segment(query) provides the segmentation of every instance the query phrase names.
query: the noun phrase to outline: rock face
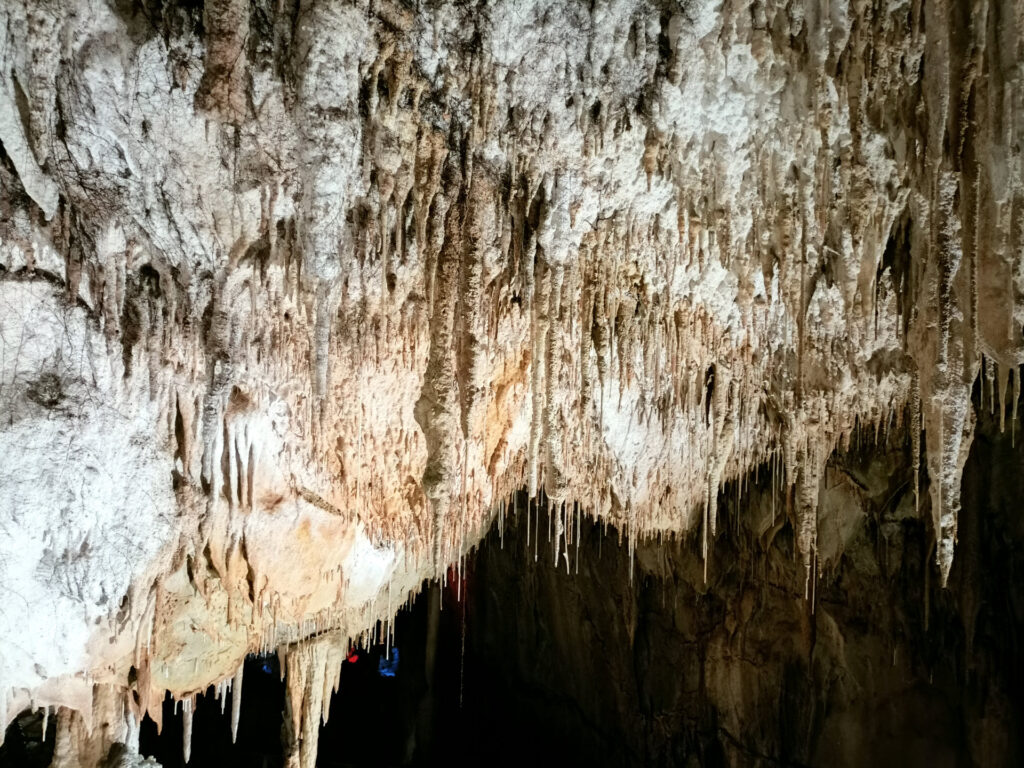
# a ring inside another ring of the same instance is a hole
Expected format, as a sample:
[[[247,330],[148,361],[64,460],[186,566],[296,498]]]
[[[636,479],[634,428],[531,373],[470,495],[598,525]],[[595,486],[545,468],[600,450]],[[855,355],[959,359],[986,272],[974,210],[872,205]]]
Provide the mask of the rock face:
[[[422,582],[458,562],[522,487],[554,508],[552,563],[565,565],[581,514],[618,526],[630,544],[695,532],[704,568],[713,567],[721,487],[770,476],[777,506],[756,532],[791,522],[807,601],[832,550],[821,540],[828,457],[856,443],[905,434],[912,456],[915,513],[926,520],[936,581],[946,584],[956,555],[962,474],[974,434],[973,386],[1013,431],[1023,362],[1024,286],[1024,23],[1019,0],[747,3],[727,0],[476,3],[303,0],[10,0],[0,5],[0,577],[0,727],[27,707],[59,708],[67,764],[94,765],[112,743],[131,745],[139,717],[159,717],[165,691],[180,699],[187,721],[197,692],[240,688],[245,654],[276,649],[287,657],[295,766],[314,764],[317,728],[348,638],[386,635],[393,612]]]

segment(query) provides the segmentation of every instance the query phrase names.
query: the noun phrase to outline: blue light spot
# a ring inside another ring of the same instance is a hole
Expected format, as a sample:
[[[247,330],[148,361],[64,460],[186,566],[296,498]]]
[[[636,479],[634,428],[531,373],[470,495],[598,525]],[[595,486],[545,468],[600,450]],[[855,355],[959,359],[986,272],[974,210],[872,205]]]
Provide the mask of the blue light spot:
[[[397,674],[399,663],[399,652],[397,648],[392,648],[390,652],[390,659],[383,655],[379,657],[378,668],[378,674],[382,677],[394,678]]]

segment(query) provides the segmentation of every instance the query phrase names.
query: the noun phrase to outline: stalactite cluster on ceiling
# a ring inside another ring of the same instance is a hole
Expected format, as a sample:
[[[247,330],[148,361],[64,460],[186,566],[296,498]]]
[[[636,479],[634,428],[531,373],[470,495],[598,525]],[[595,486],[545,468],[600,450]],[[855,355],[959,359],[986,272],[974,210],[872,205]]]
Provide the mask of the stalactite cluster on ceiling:
[[[110,709],[112,739],[146,714],[158,717],[165,690],[182,700],[187,719],[196,693],[234,677],[246,653],[283,649],[299,765],[313,765],[317,720],[349,637],[370,635],[422,582],[458,562],[522,487],[556,508],[554,564],[565,561],[579,514],[597,515],[635,539],[697,532],[713,548],[720,487],[768,471],[778,491],[779,518],[791,520],[809,582],[824,564],[816,555],[818,493],[830,454],[894,429],[908,432],[942,581],[955,555],[960,479],[973,433],[972,387],[1016,429],[1024,316],[1024,21],[1018,1],[749,2],[441,3],[208,0],[204,3],[26,0],[0,5],[0,457],[1,584],[26,598],[0,617],[0,726],[24,706],[60,707],[67,740],[95,711]],[[48,641],[33,651],[3,640],[26,630]]]

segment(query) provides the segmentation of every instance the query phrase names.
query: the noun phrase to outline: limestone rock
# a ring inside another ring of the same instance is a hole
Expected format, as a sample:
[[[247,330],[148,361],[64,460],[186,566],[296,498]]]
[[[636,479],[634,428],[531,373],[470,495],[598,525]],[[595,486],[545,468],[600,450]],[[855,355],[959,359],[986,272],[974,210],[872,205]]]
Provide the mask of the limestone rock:
[[[245,654],[301,645],[323,631],[356,638],[474,545],[519,487],[563,506],[555,534],[565,547],[575,509],[616,525],[635,541],[697,530],[713,549],[719,489],[769,467],[778,474],[778,515],[794,523],[809,584],[822,563],[816,549],[822,468],[835,450],[909,424],[930,485],[921,493],[943,582],[955,556],[961,472],[972,437],[971,387],[981,378],[988,403],[1016,416],[1024,342],[1022,18],[1018,0],[859,3],[618,0],[479,4],[278,0],[131,3],[120,0],[9,0],[0,9],[0,472],[0,728],[28,703],[84,712],[95,684],[121,689],[135,717],[158,714],[166,690],[183,701],[234,676]]]

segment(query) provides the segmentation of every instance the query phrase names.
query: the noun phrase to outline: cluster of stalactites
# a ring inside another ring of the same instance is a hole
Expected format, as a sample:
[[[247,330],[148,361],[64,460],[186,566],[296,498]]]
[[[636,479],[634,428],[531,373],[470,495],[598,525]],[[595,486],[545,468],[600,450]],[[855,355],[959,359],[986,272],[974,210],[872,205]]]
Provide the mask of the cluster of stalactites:
[[[911,315],[911,352],[918,363],[921,421],[925,436],[936,559],[943,585],[949,578],[957,535],[962,474],[973,437],[975,421],[972,392],[980,377],[982,396],[995,405],[990,379],[999,378],[1000,427],[1005,427],[1007,385],[1012,372],[1014,395],[1019,395],[1020,365],[1024,360],[1018,297],[1024,285],[1021,256],[1024,240],[1019,214],[1024,203],[1024,181],[1019,150],[1024,117],[1020,107],[1024,84],[1019,65],[1024,48],[1024,29],[1014,3],[1003,0],[978,0],[964,21],[951,4],[927,4],[922,11],[927,29],[922,91],[928,114],[919,194],[913,208],[922,223],[911,243],[912,259],[917,265],[917,303]],[[951,45],[956,33],[964,37],[966,46]],[[1012,418],[1015,422],[1017,397],[1013,398]]]
[[[470,448],[478,438],[496,310],[488,285],[518,294],[529,321],[529,406],[532,410],[524,476],[530,491],[558,502],[591,496],[581,478],[592,480],[591,467],[617,473],[589,422],[604,420],[606,387],[616,378],[620,393],[633,379],[653,394],[641,407],[657,412],[666,425],[676,418],[703,425],[699,476],[686,483],[690,506],[704,505],[705,535],[713,541],[717,522],[717,495],[725,479],[741,475],[779,449],[793,458],[786,478],[799,487],[796,516],[802,557],[813,559],[817,477],[844,426],[820,427],[826,436],[809,440],[803,432],[767,427],[743,412],[772,367],[751,365],[744,348],[733,354],[722,330],[663,293],[645,291],[655,277],[625,271],[635,252],[657,245],[659,224],[644,224],[624,211],[583,239],[578,259],[565,259],[554,230],[562,215],[558,173],[516,173],[529,164],[517,160],[497,171],[474,153],[473,142],[486,135],[492,106],[478,104],[459,157],[449,157],[447,136],[419,125],[416,105],[423,88],[406,53],[393,43],[381,47],[368,73],[390,79],[387,99],[371,88],[367,140],[383,157],[370,197],[378,213],[366,219],[367,232],[346,239],[346,270],[359,271],[365,261],[380,260],[386,284],[390,262],[405,260],[413,247],[424,261],[430,350],[418,417],[430,454],[422,485],[432,513],[432,556],[436,573],[462,552],[468,531],[481,527],[470,490]],[[251,439],[246,399],[261,399],[236,387],[243,371],[258,368],[242,356],[253,323],[237,311],[240,301],[257,286],[236,268],[250,242],[238,242],[214,292],[208,354],[211,362],[205,395],[197,387],[183,389],[168,409],[170,426],[183,436],[178,450],[186,480],[207,482],[211,494],[243,509],[252,502],[249,477],[262,447]],[[938,323],[943,338],[931,345],[950,372],[919,379],[939,562],[946,579],[955,538],[960,468],[971,440],[970,383],[978,374],[978,299],[970,295],[965,349],[960,349],[951,321]],[[729,215],[696,205],[680,190],[677,242],[652,259],[655,267],[673,276],[682,265],[726,264],[744,269],[729,247]],[[952,318],[966,303],[950,299],[964,263],[978,272],[978,247],[955,248],[955,239],[1005,229],[1004,251],[1013,251],[1016,236],[1004,211],[993,220],[966,219],[961,232],[939,223],[918,229],[928,232],[929,246],[914,254],[923,264],[936,264],[939,318]],[[203,90],[207,108],[227,117],[237,94],[237,33],[224,24],[239,4],[221,2],[212,18],[226,33],[208,52]],[[994,196],[977,167],[952,178],[951,172],[933,173],[931,198],[920,206],[930,221],[953,222]],[[313,393],[326,395],[332,327],[339,299],[335,283],[325,279],[314,286]],[[804,241],[824,237],[826,197],[814,201],[819,211],[799,224],[802,271],[808,250],[826,251],[825,244]],[[796,300],[781,292],[797,317],[801,360],[807,302],[802,273]],[[984,20],[972,22],[972,72],[986,63]],[[509,274],[484,276],[485,248],[499,247]],[[624,520],[632,531],[644,530],[655,514],[631,502]],[[714,366],[718,382],[708,405],[701,386],[681,386]],[[751,313],[743,320],[766,336],[769,317]],[[259,231],[273,244],[278,228],[267,213]],[[648,180],[656,168],[653,139],[643,157]],[[495,178],[512,175],[514,192],[508,200]],[[409,88],[414,94],[412,110],[400,105],[398,94]],[[943,367],[917,351],[921,368]],[[787,229],[775,245],[787,252]],[[633,279],[642,287],[636,292],[621,287]],[[657,483],[679,481],[666,471]],[[157,324],[168,310],[150,313]],[[705,323],[698,342],[694,323]],[[322,422],[312,415],[308,432]],[[920,286],[921,302],[933,298]]]
[[[285,758],[287,768],[315,768],[317,755],[319,728],[328,721],[332,694],[337,692],[340,680],[341,666],[347,654],[348,641],[335,633],[327,633],[278,650],[286,681],[285,738]]]

